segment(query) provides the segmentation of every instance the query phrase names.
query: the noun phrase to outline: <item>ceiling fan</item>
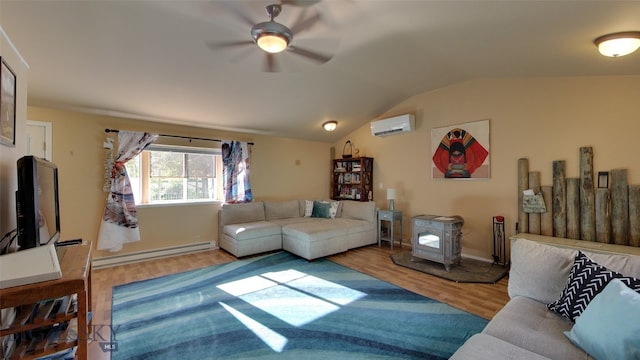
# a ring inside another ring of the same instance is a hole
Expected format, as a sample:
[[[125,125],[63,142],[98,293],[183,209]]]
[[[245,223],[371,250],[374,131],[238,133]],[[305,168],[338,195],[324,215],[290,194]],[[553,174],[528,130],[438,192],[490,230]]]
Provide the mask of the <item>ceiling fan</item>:
[[[265,60],[264,71],[269,72],[277,72],[275,55],[285,51],[321,63],[325,63],[331,59],[331,55],[324,54],[292,45],[294,35],[302,31],[309,29],[321,19],[319,14],[306,18],[306,8],[302,11],[294,24],[290,28],[274,20],[282,12],[282,5],[280,4],[271,4],[266,6],[266,10],[269,20],[255,24],[246,16],[235,9],[232,9],[238,17],[251,26],[251,34],[252,40],[238,41],[214,44],[210,44],[210,48],[214,49],[250,45],[257,45],[261,50],[265,52]],[[294,4],[294,2],[283,1],[281,4]]]

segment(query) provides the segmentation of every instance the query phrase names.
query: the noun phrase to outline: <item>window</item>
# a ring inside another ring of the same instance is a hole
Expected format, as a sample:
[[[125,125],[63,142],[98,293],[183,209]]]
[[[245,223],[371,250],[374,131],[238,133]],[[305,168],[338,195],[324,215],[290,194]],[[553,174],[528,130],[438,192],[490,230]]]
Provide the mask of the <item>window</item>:
[[[221,153],[219,149],[171,146],[154,144],[126,164],[136,204],[182,203],[210,201],[222,198],[222,165]]]

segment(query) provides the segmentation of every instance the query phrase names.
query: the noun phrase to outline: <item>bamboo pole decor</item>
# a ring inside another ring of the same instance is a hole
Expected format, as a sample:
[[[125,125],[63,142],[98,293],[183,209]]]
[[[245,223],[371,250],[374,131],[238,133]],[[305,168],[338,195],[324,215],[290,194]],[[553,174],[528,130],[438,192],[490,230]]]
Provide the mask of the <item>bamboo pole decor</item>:
[[[595,210],[596,209],[595,215],[596,223],[596,241],[603,243],[611,243],[611,224],[610,201],[610,192],[608,188],[598,188],[596,191]]]
[[[541,213],[529,213],[529,233],[534,234],[541,235]],[[533,190],[534,194],[540,194],[540,172],[536,171],[529,171],[528,177],[529,189]]]
[[[543,196],[545,204],[546,212],[541,214],[541,230],[540,234],[547,236],[553,236],[553,221],[552,198],[552,186],[544,185],[546,186],[541,186],[541,192]]]
[[[566,192],[565,161],[561,160],[553,161],[553,204],[552,208],[553,226],[553,236],[562,238],[566,238]]]
[[[595,195],[593,171],[593,151],[592,147],[581,147],[580,150],[580,240],[595,241]]]
[[[567,178],[567,231],[566,238],[573,239],[580,239],[580,193],[579,189],[580,185],[580,178]]]
[[[629,205],[628,192],[627,169],[615,169],[611,171],[611,197],[612,239],[614,244],[623,245],[628,245],[628,239]]]
[[[629,185],[629,245],[632,246],[640,247],[640,185]]]
[[[529,189],[528,179],[529,167],[529,163],[528,159],[524,158],[520,158],[518,161],[518,228],[518,232],[525,233],[529,231],[529,220],[528,214],[524,211],[523,204],[523,191]]]

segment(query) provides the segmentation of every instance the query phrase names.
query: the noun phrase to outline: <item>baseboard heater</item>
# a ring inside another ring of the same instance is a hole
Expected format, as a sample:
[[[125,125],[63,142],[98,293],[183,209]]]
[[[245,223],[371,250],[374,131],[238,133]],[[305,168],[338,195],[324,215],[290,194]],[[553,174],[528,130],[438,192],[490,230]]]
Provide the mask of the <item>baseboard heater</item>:
[[[211,241],[206,242],[202,242],[182,245],[129,253],[120,255],[116,255],[97,258],[92,259],[92,265],[93,269],[97,269],[110,267],[149,260],[174,256],[197,252],[210,250],[215,248],[215,242]]]

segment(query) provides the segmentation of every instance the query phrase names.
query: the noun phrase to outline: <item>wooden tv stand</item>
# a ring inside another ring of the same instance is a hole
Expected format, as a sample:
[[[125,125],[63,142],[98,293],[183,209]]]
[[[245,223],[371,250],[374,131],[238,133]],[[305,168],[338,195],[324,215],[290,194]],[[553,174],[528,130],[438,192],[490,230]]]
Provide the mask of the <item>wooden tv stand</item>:
[[[59,279],[0,289],[0,309],[15,308],[20,309],[11,325],[0,330],[0,338],[23,332],[35,332],[39,329],[56,326],[77,319],[77,339],[61,335],[56,344],[47,345],[48,337],[39,342],[33,342],[33,352],[24,353],[29,344],[22,344],[15,346],[10,359],[31,359],[41,357],[77,346],[76,357],[81,360],[87,360],[87,344],[91,326],[87,315],[91,312],[91,243],[83,243],[82,245],[66,246],[64,255],[60,263],[62,278]],[[43,318],[38,316],[29,316],[23,315],[34,312],[34,306],[45,304],[45,301],[58,298],[70,297],[77,293],[77,309],[72,308],[66,314],[52,315]],[[0,354],[0,358],[4,358],[5,354]],[[2,324],[2,318],[0,314],[0,324]]]

